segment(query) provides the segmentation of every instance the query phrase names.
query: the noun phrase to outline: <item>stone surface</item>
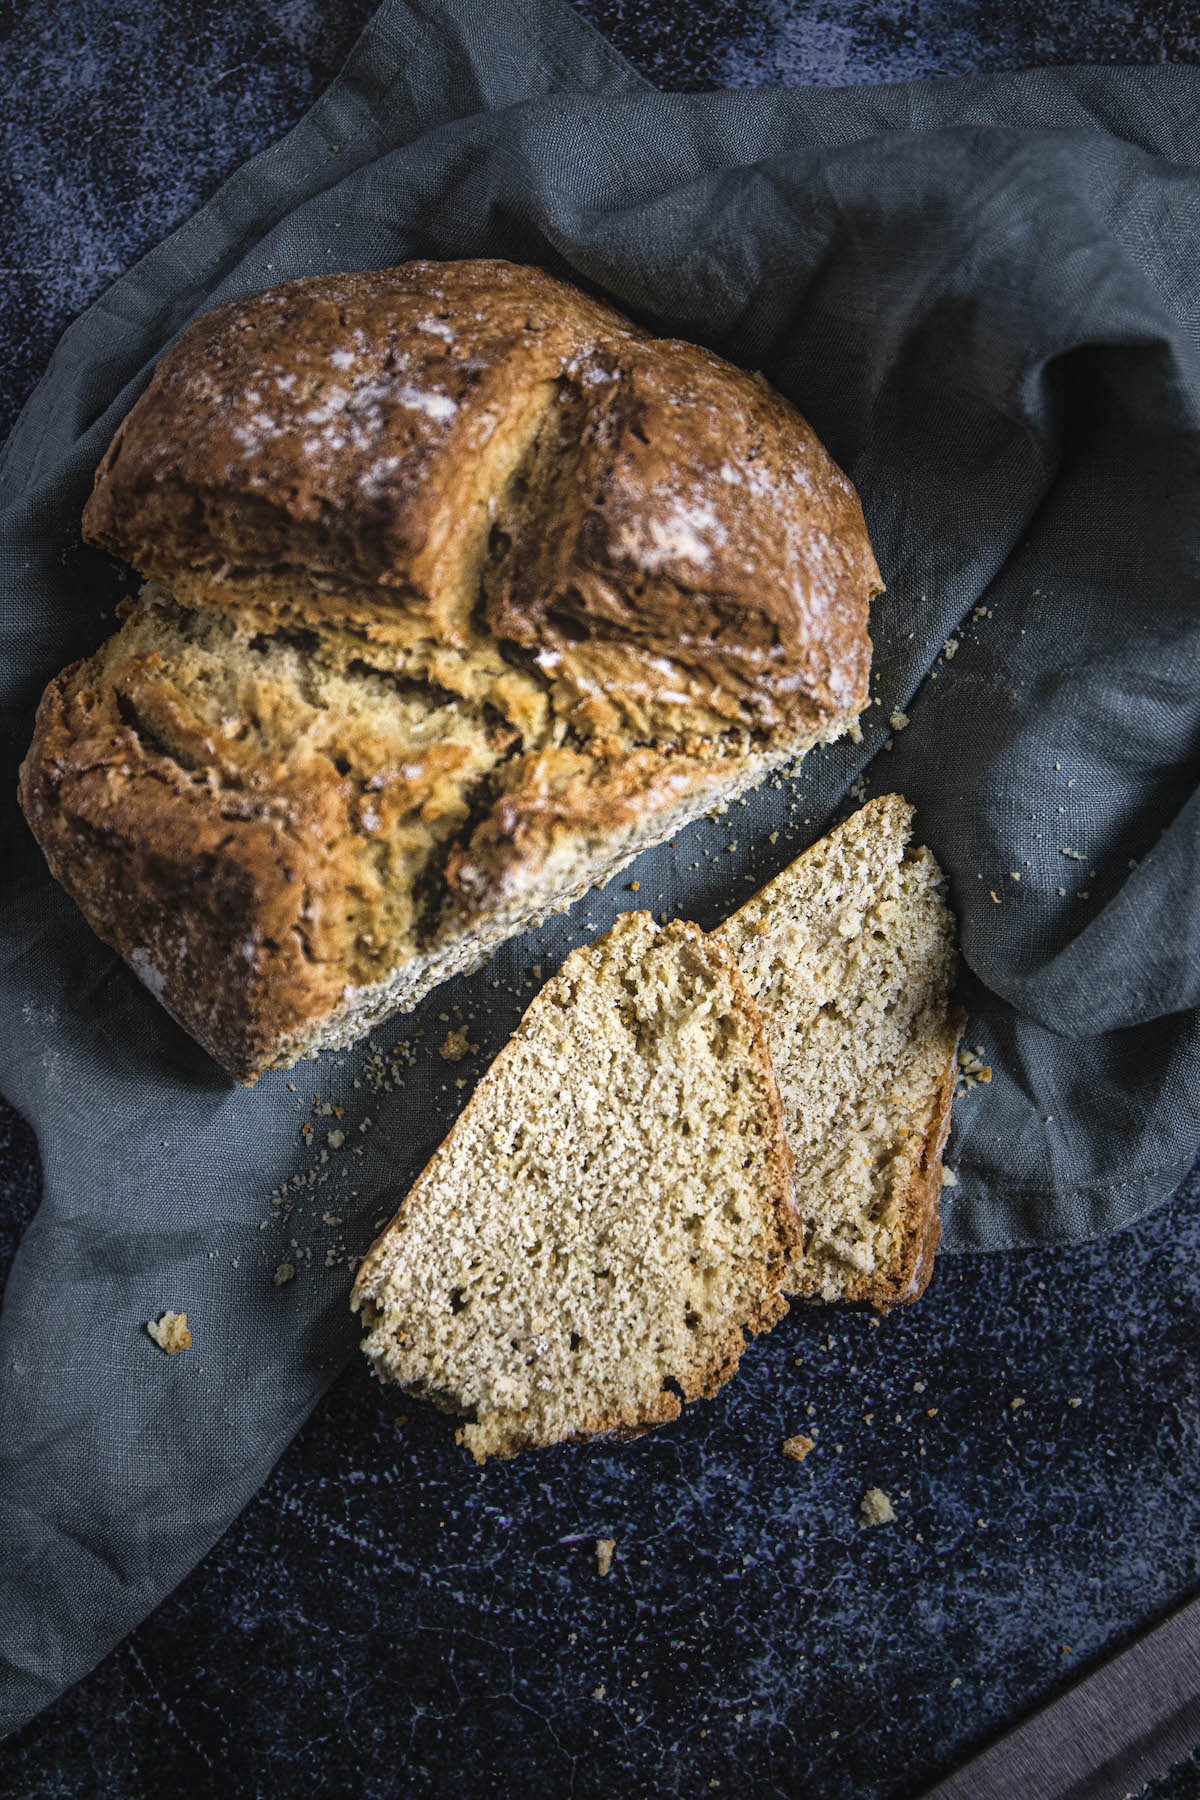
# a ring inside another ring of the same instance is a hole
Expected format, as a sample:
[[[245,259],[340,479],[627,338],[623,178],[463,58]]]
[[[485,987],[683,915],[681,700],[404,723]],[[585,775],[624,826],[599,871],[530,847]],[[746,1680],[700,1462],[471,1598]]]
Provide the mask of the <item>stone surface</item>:
[[[451,1423],[349,1370],[291,1447],[268,1485],[192,1578],[87,1679],[4,1747],[0,1796],[139,1795],[172,1784],[186,1792],[419,1794],[453,1786],[465,1794],[910,1797],[1196,1589],[1200,1517],[1200,1442],[1195,1347],[1200,1338],[1200,1182],[1136,1229],[1099,1245],[942,1262],[923,1304],[889,1319],[799,1310],[746,1355],[740,1380],[672,1428],[628,1447],[572,1449],[478,1472],[454,1445]],[[0,323],[0,432],[8,427],[70,317],[300,114],[331,75],[371,10],[364,0],[186,6],[182,1],[28,0],[0,53],[8,193],[0,210],[0,254],[13,298]],[[713,0],[589,0],[583,9],[649,77],[668,87],[903,78],[1070,60],[1200,60],[1200,31],[1172,5],[972,4],[967,0]],[[0,1280],[37,1201],[36,1148],[22,1123],[0,1107]],[[1200,1758],[1148,1791],[1162,1800],[1200,1793]],[[891,1499],[895,1522],[866,1530],[859,1503],[876,1486]],[[783,1456],[782,1439],[804,1433],[816,1442],[802,1464]],[[611,1574],[597,1574],[596,1539],[616,1540]]]

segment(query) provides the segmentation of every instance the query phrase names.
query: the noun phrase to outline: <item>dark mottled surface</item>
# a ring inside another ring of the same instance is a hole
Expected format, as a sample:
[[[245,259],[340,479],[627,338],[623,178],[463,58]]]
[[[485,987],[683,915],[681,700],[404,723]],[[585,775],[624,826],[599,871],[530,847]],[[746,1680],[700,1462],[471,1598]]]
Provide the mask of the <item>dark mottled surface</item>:
[[[1197,1588],[1200,1523],[1200,1409],[1194,1352],[1200,1330],[1200,1183],[1137,1229],[1091,1247],[943,1262],[922,1306],[880,1324],[862,1317],[796,1313],[747,1356],[742,1379],[679,1425],[627,1449],[576,1449],[478,1473],[463,1460],[446,1422],[382,1391],[356,1369],[344,1376],[251,1507],[185,1585],[98,1670],[0,1751],[0,1793],[7,1796],[344,1791],[380,1796],[456,1787],[467,1794],[909,1796]],[[0,431],[12,420],[68,320],[252,154],[289,126],[330,77],[371,8],[361,0],[213,5],[35,0],[19,9],[0,54],[5,180],[0,256],[9,296],[0,323]],[[874,80],[1072,60],[1200,60],[1197,15],[1176,6],[783,0],[590,0],[583,10],[662,86]],[[21,1123],[0,1107],[0,1278],[36,1201],[36,1150]],[[856,1509],[865,1487],[879,1484],[893,1497],[896,1523],[867,1530]],[[1162,1800],[1200,1794],[1200,1756],[1148,1791]],[[803,1466],[781,1457],[781,1437],[805,1429],[818,1444]],[[596,1575],[595,1537],[618,1540],[612,1575]]]

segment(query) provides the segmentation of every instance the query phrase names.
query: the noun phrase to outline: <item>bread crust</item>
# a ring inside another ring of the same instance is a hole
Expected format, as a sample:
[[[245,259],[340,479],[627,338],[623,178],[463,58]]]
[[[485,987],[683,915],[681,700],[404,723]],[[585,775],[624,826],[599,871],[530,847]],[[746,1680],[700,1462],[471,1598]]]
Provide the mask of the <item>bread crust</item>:
[[[633,658],[622,685],[664,692],[689,678],[717,689],[717,716],[761,729],[811,727],[830,714],[862,709],[869,666],[868,599],[883,588],[855,492],[796,409],[760,379],[687,342],[651,339],[615,312],[532,267],[480,260],[304,279],[216,310],[197,321],[165,356],[101,462],[84,515],[84,537],[168,585],[176,571],[299,570],[337,586],[375,586],[377,607],[425,615],[435,633],[465,642],[478,595],[455,585],[481,466],[525,425],[566,405],[563,438],[549,447],[569,467],[551,486],[552,530],[532,529],[525,575],[485,599],[491,634],[548,659],[577,696],[575,725],[603,729],[612,710],[585,687],[597,642],[607,686],[622,686],[621,652]],[[304,623],[321,621],[322,591],[303,594]],[[209,604],[238,592],[214,580]]]
[[[967,1015],[963,1009],[955,1007],[950,1016],[948,1046],[938,1086],[922,1138],[919,1155],[905,1192],[897,1197],[905,1222],[895,1268],[866,1276],[848,1269],[840,1298],[847,1302],[866,1303],[883,1317],[895,1307],[916,1301],[924,1292],[931,1277],[941,1234],[940,1203],[944,1149],[950,1128],[952,1101],[958,1073],[957,1053]]]
[[[85,535],[156,582],[116,638],[49,684],[21,776],[21,803],[54,873],[94,926],[208,1051],[240,1081],[352,1038],[389,1008],[413,1006],[430,987],[772,769],[848,728],[868,697],[867,601],[882,586],[855,493],[796,411],[762,381],[691,345],[650,338],[616,312],[533,268],[476,260],[311,278],[233,303],[199,319],[167,353],[103,459],[84,516]],[[409,754],[363,730],[354,706],[313,753],[312,705],[254,672],[260,646],[294,646],[307,667],[416,696],[445,722]],[[186,638],[188,621],[220,620],[228,638],[216,659],[233,714],[272,725],[258,749],[236,751]]]

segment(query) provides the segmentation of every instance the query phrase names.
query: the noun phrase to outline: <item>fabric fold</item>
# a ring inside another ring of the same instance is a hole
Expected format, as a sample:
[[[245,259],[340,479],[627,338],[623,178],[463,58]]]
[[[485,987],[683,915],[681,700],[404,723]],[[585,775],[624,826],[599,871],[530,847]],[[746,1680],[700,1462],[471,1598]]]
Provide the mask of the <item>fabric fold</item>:
[[[11,798],[42,685],[107,635],[128,578],[79,542],[79,516],[96,462],[160,353],[190,319],[227,299],[318,271],[386,266],[416,256],[496,255],[531,261],[603,293],[659,332],[692,337],[765,374],[801,408],[857,483],[888,589],[873,610],[874,679],[862,737],[813,754],[794,780],[753,795],[744,809],[642,859],[636,874],[656,908],[712,925],[832,823],[851,794],[904,791],[949,878],[962,936],[968,1035],[994,1073],[957,1106],[945,1242],[950,1251],[1057,1242],[1119,1229],[1167,1196],[1190,1167],[1200,1130],[1197,754],[1200,750],[1200,379],[1193,247],[1200,223],[1200,72],[1186,68],[1058,70],[885,88],[659,95],[557,0],[386,0],[328,92],[286,138],[234,175],[203,210],[123,277],[66,333],[0,462],[0,685],[4,770],[0,786],[0,1026],[8,1049],[3,1089],[38,1134],[45,1196],[13,1263],[0,1312],[0,1729],[13,1729],[96,1663],[189,1571],[255,1491],[356,1342],[346,1299],[357,1258],[465,1099],[437,1055],[432,1017],[393,1021],[356,1050],[236,1090],[91,933],[49,876]],[[476,1023],[482,1067],[515,1024],[533,980],[632,901],[613,889],[513,944],[440,997]],[[165,1310],[187,1310],[194,1346],[169,1359],[144,1331]],[[344,1109],[335,1144],[325,1106]]]

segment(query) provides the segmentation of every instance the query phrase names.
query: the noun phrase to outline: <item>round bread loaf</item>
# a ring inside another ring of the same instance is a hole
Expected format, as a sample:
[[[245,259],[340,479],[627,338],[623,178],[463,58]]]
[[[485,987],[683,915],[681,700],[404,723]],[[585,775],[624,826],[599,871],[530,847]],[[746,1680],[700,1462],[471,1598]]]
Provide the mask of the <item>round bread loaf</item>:
[[[652,339],[615,312],[534,268],[475,260],[303,279],[199,318],[167,353],[100,464],[84,533],[149,578],[120,634],[48,688],[22,781],[23,806],[52,866],[93,926],[239,1079],[356,1035],[696,816],[853,724],[868,695],[868,600],[882,586],[855,492],[794,408],[760,379],[691,344]]]

